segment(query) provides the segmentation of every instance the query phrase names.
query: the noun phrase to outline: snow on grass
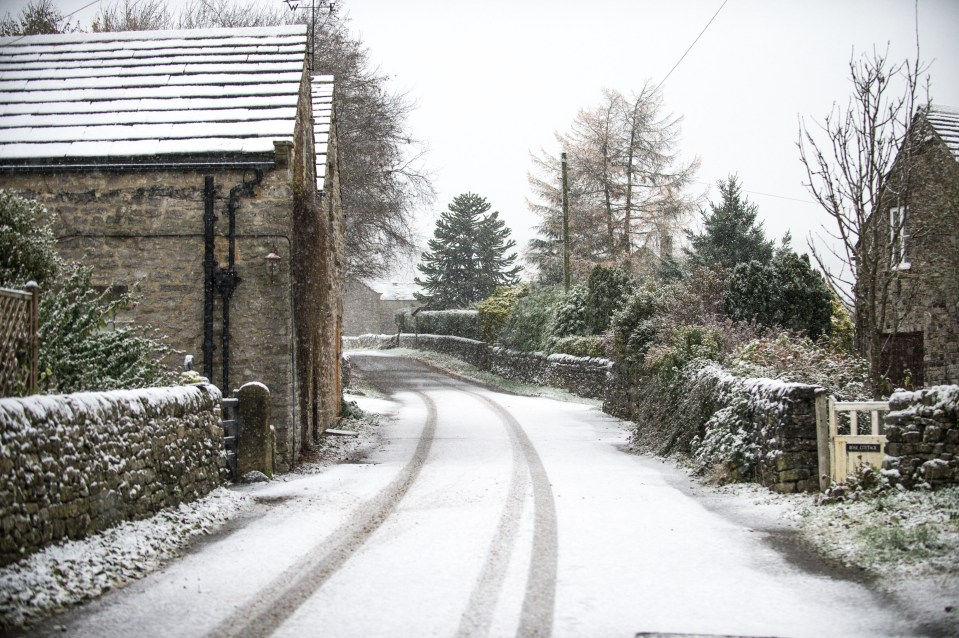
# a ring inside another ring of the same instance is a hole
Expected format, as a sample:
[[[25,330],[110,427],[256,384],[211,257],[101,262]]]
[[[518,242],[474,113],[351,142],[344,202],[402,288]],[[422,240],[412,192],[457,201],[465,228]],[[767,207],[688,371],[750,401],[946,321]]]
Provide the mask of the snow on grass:
[[[884,578],[934,578],[947,575],[959,580],[959,486],[933,491],[885,491],[868,498],[803,508],[801,512],[801,529],[804,536],[812,541],[822,553],[845,564],[862,568]]]
[[[49,547],[13,564],[0,568],[0,627],[6,628],[29,625],[47,615],[96,597],[140,578],[176,556],[190,541],[199,536],[210,534],[252,504],[252,497],[219,487],[201,500],[165,510],[148,519],[126,522],[82,540],[68,541]]]

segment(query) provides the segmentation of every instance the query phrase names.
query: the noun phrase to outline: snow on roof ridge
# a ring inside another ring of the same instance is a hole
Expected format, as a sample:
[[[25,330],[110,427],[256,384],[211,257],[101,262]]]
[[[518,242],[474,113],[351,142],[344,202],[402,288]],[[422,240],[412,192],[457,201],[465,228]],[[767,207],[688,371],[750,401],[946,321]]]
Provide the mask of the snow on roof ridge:
[[[0,37],[0,47],[11,46],[27,46],[35,44],[59,44],[101,42],[145,40],[227,38],[256,36],[269,37],[301,35],[305,37],[307,24],[261,27],[186,29],[176,29],[149,31],[129,31],[94,33],[76,33],[41,35]]]
[[[929,105],[929,113],[945,113],[953,115],[959,115],[959,107],[955,107],[948,105],[940,104],[936,104],[934,103]]]

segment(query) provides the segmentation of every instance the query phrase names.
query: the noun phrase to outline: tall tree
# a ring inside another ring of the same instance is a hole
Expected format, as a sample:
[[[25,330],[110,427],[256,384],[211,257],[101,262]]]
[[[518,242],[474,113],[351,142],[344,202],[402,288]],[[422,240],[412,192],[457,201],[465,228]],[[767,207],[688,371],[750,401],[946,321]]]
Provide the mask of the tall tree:
[[[710,202],[710,212],[701,211],[703,226],[702,232],[697,234],[689,230],[684,231],[690,244],[686,251],[692,265],[708,267],[719,265],[730,268],[738,264],[754,261],[767,265],[773,257],[774,243],[766,238],[762,223],[755,223],[758,212],[757,206],[742,196],[742,188],[736,175],[730,175],[727,180],[717,181],[721,199],[719,203]]]
[[[401,255],[412,256],[416,248],[415,214],[419,206],[432,203],[434,196],[430,175],[424,169],[425,147],[408,131],[407,120],[414,107],[407,95],[389,90],[389,77],[373,65],[367,48],[350,30],[347,18],[323,5],[317,4],[312,66],[313,73],[334,75],[335,81],[341,193],[347,228],[346,239],[347,273],[356,276],[375,276],[387,273]],[[309,10],[291,11],[281,2],[265,3],[254,0],[192,0],[175,13],[164,0],[119,0],[99,11],[93,29],[105,31],[173,27],[191,28],[268,26],[309,21],[314,17]]]
[[[674,237],[695,202],[686,192],[698,166],[698,159],[686,164],[680,163],[677,148],[681,118],[662,114],[662,99],[658,92],[646,84],[639,93],[627,96],[615,91],[605,90],[600,105],[580,110],[567,133],[556,135],[569,157],[570,205],[574,257],[589,263],[622,264],[636,270],[652,259],[671,254]],[[542,153],[535,157],[530,182],[538,201],[530,207],[542,218],[541,233],[548,240],[558,228],[554,168],[555,161]],[[546,256],[535,252],[543,246],[531,246],[530,257],[535,263]]]
[[[509,238],[510,232],[497,212],[489,213],[491,206],[485,198],[471,192],[456,196],[438,220],[433,238],[428,241],[429,250],[423,254],[418,268],[425,278],[415,280],[426,292],[415,295],[431,309],[448,309],[465,308],[490,296],[499,285],[516,285],[521,267],[513,265],[517,257],[516,253],[508,253],[515,245],[515,241]]]
[[[0,22],[0,36],[19,36],[45,34],[56,34],[72,32],[79,30],[79,24],[69,22],[69,17],[64,15],[53,0],[31,0],[20,12],[15,18],[8,12]]]
[[[807,175],[807,188],[829,217],[831,228],[824,228],[828,238],[816,244],[810,236],[809,244],[814,256],[833,288],[851,306],[855,307],[856,348],[870,363],[870,382],[877,393],[885,374],[883,356],[884,340],[895,334],[903,311],[908,305],[894,302],[893,291],[902,274],[891,262],[890,243],[896,244],[904,231],[905,215],[890,225],[879,221],[891,208],[908,205],[912,168],[908,137],[919,102],[921,75],[925,72],[918,59],[897,64],[891,63],[886,54],[875,52],[849,62],[852,93],[845,109],[835,105],[822,124],[811,127],[801,120],[798,147]]]

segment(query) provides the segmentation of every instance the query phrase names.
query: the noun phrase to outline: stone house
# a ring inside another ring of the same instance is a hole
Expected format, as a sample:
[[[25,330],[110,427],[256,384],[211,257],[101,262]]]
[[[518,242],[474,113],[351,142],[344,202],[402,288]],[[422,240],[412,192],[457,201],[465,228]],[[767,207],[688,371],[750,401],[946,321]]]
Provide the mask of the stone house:
[[[92,267],[94,285],[138,291],[140,300],[127,319],[157,328],[161,339],[173,349],[168,362],[178,366],[191,354],[197,369],[226,393],[248,381],[262,381],[272,391],[272,420],[277,432],[277,469],[284,470],[339,414],[344,232],[340,202],[332,76],[311,76],[307,66],[307,29],[301,26],[59,35],[0,38],[0,186],[43,202],[51,214],[62,257]]]
[[[887,239],[888,260],[885,272],[889,275],[890,308],[880,340],[884,365],[891,382],[898,387],[917,387],[959,383],[959,110],[938,106],[919,110],[890,175],[887,192],[893,193],[875,219],[884,226]]]
[[[348,277],[346,281],[344,312],[344,336],[357,336],[365,334],[394,334],[398,331],[395,319],[395,313],[400,310],[417,308],[422,304],[416,300],[414,294],[419,288],[415,283]]]

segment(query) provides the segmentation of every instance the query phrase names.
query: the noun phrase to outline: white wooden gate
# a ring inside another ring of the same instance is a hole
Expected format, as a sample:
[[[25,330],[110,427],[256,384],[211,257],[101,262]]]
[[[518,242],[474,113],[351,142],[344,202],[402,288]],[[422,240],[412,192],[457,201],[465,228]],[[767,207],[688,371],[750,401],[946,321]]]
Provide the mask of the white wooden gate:
[[[886,438],[881,432],[881,413],[889,411],[889,403],[885,401],[851,402],[838,402],[831,398],[828,400],[830,472],[830,478],[835,482],[842,482],[861,465],[867,464],[877,469],[881,468]],[[868,433],[860,433],[859,413],[869,413]],[[849,423],[848,434],[839,434],[840,421]]]

